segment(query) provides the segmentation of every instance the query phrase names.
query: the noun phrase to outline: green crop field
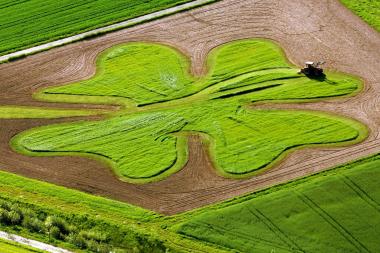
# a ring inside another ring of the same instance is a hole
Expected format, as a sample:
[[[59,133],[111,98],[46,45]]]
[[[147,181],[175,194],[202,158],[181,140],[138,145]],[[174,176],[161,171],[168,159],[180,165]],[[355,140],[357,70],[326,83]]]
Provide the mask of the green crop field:
[[[277,187],[228,202],[178,216],[177,220],[184,219],[183,223],[177,226],[177,232],[193,239],[217,245],[240,252],[274,252],[278,253],[287,252],[378,252],[380,247],[378,236],[380,232],[380,189],[377,182],[380,177],[380,156],[378,155],[372,158]]]
[[[177,51],[165,45],[141,43],[130,43],[114,47],[102,53],[97,62],[98,68],[96,75],[87,80],[43,90],[35,97],[43,100],[60,102],[109,104],[116,103],[123,105],[123,109],[115,113],[110,113],[104,121],[84,121],[73,123],[45,126],[27,131],[15,137],[12,141],[13,147],[18,151],[28,155],[82,155],[106,161],[122,179],[134,182],[143,182],[160,179],[182,168],[187,159],[186,134],[199,133],[208,141],[212,158],[215,166],[222,175],[233,177],[240,177],[254,174],[267,169],[291,150],[311,145],[347,145],[362,140],[366,135],[366,129],[360,122],[320,112],[285,110],[260,110],[248,105],[254,102],[293,102],[312,101],[337,96],[353,95],[361,89],[361,81],[353,77],[337,73],[327,73],[327,77],[318,80],[299,75],[296,67],[288,63],[281,49],[270,41],[249,39],[232,42],[212,50],[208,59],[208,74],[199,78],[189,75],[189,60]]]
[[[165,217],[131,205],[65,188],[0,171],[0,229],[20,234],[20,235],[78,251],[86,249],[90,251],[94,247],[117,252],[179,252],[196,251],[211,252],[231,252],[231,248],[238,252],[376,252],[379,246],[377,238],[380,226],[380,192],[377,180],[380,176],[380,154],[312,176],[245,196],[181,214]]]
[[[372,26],[380,32],[380,1],[374,0],[339,0],[356,14],[362,18],[367,23]]]
[[[30,247],[13,242],[0,239],[0,252],[3,253],[44,253],[45,251],[38,250]]]
[[[167,8],[190,1],[191,0],[155,0],[139,1],[129,0],[117,1],[99,0],[95,1],[89,0],[79,0],[75,1],[67,0],[30,0],[26,1],[20,0],[0,0],[0,55],[35,45],[65,37],[96,28],[122,21]]]

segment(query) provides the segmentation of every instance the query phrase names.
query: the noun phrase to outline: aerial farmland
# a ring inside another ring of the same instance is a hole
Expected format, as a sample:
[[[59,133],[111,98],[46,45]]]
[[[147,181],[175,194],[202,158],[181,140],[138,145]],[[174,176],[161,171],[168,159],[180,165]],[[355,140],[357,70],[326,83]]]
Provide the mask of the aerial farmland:
[[[380,252],[380,92],[380,2],[365,0],[243,0],[208,0],[86,1],[0,0],[0,253],[43,252],[63,253],[80,252],[120,253],[127,252],[242,252],[247,253],[332,252]]]

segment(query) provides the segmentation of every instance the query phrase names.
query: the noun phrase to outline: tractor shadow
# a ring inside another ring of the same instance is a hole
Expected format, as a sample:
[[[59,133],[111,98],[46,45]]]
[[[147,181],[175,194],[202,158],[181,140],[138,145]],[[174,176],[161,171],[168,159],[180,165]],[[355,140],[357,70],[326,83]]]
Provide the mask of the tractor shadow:
[[[334,82],[328,80],[325,74],[321,74],[317,76],[314,75],[304,74],[306,77],[312,80],[320,81],[321,82],[325,82],[325,81],[329,83],[331,82],[332,85]]]
[[[306,74],[302,73],[305,77],[311,80],[320,81],[318,82],[323,82],[330,85],[335,85],[339,84],[335,81],[331,80],[327,78],[326,74],[324,74],[324,73],[317,76],[313,75]],[[301,74],[300,72],[299,74]]]

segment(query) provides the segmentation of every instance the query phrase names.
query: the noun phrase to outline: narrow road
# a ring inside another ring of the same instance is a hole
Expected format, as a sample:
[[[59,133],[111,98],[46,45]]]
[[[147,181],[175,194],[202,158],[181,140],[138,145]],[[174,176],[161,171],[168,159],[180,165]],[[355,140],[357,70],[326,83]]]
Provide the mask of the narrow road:
[[[53,253],[71,253],[73,252],[60,248],[47,244],[37,241],[29,239],[16,235],[12,234],[2,231],[0,231],[0,238],[3,239],[25,245],[31,247],[41,250]]]
[[[156,19],[160,17],[166,16],[185,10],[191,9],[195,7],[203,5],[215,0],[196,0],[191,2],[180,5],[159,11],[121,22],[82,33],[62,39],[54,41],[44,44],[22,50],[12,53],[6,55],[0,56],[0,63],[6,61],[10,59],[43,51],[52,48],[60,46],[84,39],[90,37],[112,31],[131,26]]]

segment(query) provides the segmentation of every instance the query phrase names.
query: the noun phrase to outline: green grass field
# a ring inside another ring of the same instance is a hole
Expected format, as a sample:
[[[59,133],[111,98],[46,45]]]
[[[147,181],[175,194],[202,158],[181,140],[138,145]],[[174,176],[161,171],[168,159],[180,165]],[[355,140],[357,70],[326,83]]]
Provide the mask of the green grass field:
[[[27,246],[10,241],[5,241],[7,240],[0,239],[0,252],[3,253],[47,253],[44,251],[38,250]]]
[[[22,133],[12,140],[13,147],[18,151],[28,155],[82,155],[106,161],[122,179],[134,182],[144,182],[161,179],[182,168],[187,159],[186,142],[185,134],[194,133],[202,134],[209,144],[211,155],[215,166],[222,175],[233,177],[241,177],[251,175],[267,169],[291,150],[311,145],[346,145],[362,140],[366,135],[366,130],[363,125],[353,120],[323,113],[307,111],[257,110],[246,106],[253,102],[265,101],[270,102],[298,102],[323,99],[328,97],[352,95],[361,89],[361,81],[353,77],[337,73],[327,73],[327,77],[322,80],[310,79],[297,73],[298,69],[288,63],[281,49],[274,43],[262,40],[241,40],[222,45],[211,52],[208,61],[208,74],[202,77],[194,77],[189,74],[189,60],[177,51],[164,45],[140,43],[131,43],[106,50],[98,59],[98,70],[96,75],[90,79],[57,87],[47,88],[34,96],[38,99],[61,102],[110,104],[117,103],[124,107],[120,112],[109,114],[107,119],[100,121],[83,121],[75,123],[52,125],[34,129]]]
[[[167,8],[186,2],[190,2],[190,0],[159,0],[137,1],[131,0],[115,1],[99,0],[95,1],[87,0],[80,0],[76,1],[64,0],[57,1],[51,0],[31,0],[27,1],[17,0],[0,0],[0,55],[15,51],[35,45],[65,37],[114,23],[122,21]]]
[[[68,117],[89,116],[104,113],[107,111],[99,110],[88,110],[66,109],[53,109],[33,107],[9,106],[0,106],[0,119],[11,119],[24,118],[22,119],[29,118],[33,119],[40,118],[57,118]]]
[[[341,2],[354,12],[356,14],[359,16],[370,25],[376,29],[380,32],[380,1],[374,0],[341,0]]]
[[[377,182],[380,177],[380,154],[372,158],[290,183],[253,194],[232,201],[209,207],[178,216],[177,220],[183,219],[183,223],[177,226],[177,232],[191,238],[241,252],[274,252],[278,253],[287,252],[378,252],[380,245],[378,238],[380,231],[380,189]]]

